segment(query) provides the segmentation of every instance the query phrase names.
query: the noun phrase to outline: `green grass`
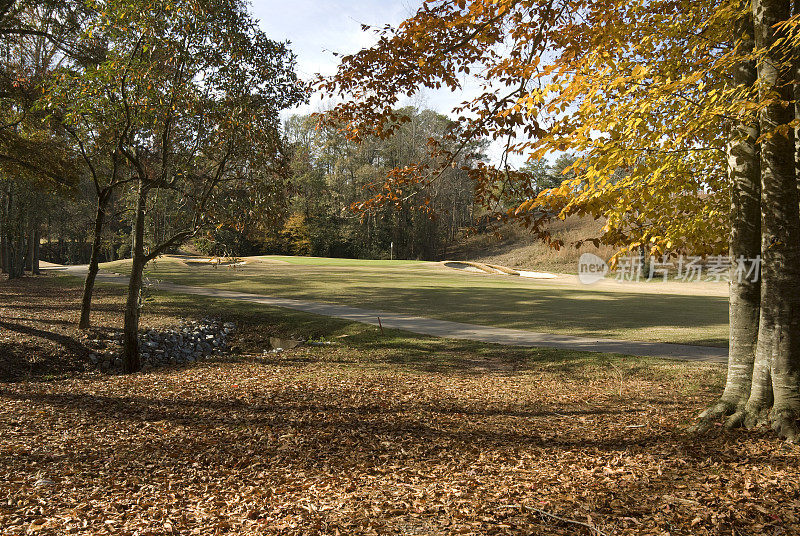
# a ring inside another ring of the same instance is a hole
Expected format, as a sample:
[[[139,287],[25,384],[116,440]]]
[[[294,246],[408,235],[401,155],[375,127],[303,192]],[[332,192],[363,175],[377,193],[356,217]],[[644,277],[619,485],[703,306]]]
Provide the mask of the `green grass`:
[[[372,267],[397,266],[415,264],[422,264],[427,261],[404,260],[400,259],[390,260],[385,259],[381,260],[361,259],[334,258],[316,257],[284,256],[271,255],[260,257],[268,261],[273,260],[281,261],[296,265],[311,266],[355,267]]]
[[[148,276],[183,284],[362,307],[382,311],[391,311],[477,324],[559,334],[719,346],[727,345],[727,298],[717,295],[692,295],[692,288],[669,295],[655,284],[617,290],[595,290],[577,284],[561,284],[513,277],[485,276],[444,269],[432,263],[413,263],[374,265],[367,261],[356,261],[343,265],[336,265],[341,259],[327,260],[331,264],[296,264],[269,262],[256,262],[237,270],[199,266],[189,266],[171,259],[162,259],[148,269]],[[129,262],[122,261],[104,265],[104,269],[125,272]]]
[[[635,377],[639,380],[674,382],[681,394],[696,395],[698,391],[719,391],[723,385],[723,367],[717,364],[695,363],[562,349],[511,347],[474,341],[437,338],[391,329],[380,330],[374,326],[297,311],[251,303],[162,292],[145,305],[143,313],[143,326],[149,317],[207,316],[236,322],[239,349],[248,352],[269,348],[269,337],[330,341],[334,345],[310,349],[314,359],[341,365],[344,370],[380,369],[389,372],[401,371],[446,374],[463,374],[510,373],[527,375],[558,374],[577,382],[607,381],[613,384]],[[272,357],[276,362],[286,366],[296,359],[298,366],[309,360],[310,356],[290,354]]]

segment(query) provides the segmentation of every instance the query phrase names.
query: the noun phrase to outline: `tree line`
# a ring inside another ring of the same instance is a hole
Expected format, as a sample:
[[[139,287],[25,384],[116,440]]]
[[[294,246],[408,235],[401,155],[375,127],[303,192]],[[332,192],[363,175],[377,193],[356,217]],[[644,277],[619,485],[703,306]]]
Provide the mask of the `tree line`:
[[[110,0],[104,3],[17,0],[0,3],[0,97],[3,103],[0,130],[0,247],[3,272],[17,278],[27,268],[35,272],[42,254],[54,260],[90,258],[79,325],[89,327],[93,288],[100,260],[116,256],[130,256],[132,269],[125,312],[124,355],[125,371],[139,370],[138,330],[143,270],[147,263],[198,234],[229,209],[228,199],[243,191],[259,192],[281,182],[287,160],[282,148],[280,111],[305,100],[307,92],[294,73],[294,57],[286,44],[270,40],[258,27],[243,3],[235,0],[178,1]],[[71,239],[73,249],[61,247]]]
[[[79,324],[82,329],[91,326],[92,297],[100,263],[130,257],[132,266],[125,310],[124,361],[127,372],[139,370],[138,332],[144,266],[159,256],[188,244],[211,256],[274,253],[371,258],[441,259],[452,240],[482,216],[467,169],[484,159],[485,139],[474,140],[429,186],[409,188],[393,206],[367,212],[354,211],[363,200],[380,189],[393,170],[420,163],[435,166],[443,157],[426,154],[429,143],[446,143],[457,123],[436,112],[405,107],[397,135],[390,139],[378,136],[357,144],[335,126],[319,124],[318,116],[293,116],[283,125],[280,112],[306,100],[309,88],[294,73],[294,56],[286,44],[268,39],[239,0],[111,0],[101,3],[88,0],[59,1],[7,0],[0,3],[0,101],[0,271],[12,278],[38,273],[40,260],[69,264],[88,264]]]
[[[443,139],[454,124],[445,116],[430,110],[408,107],[401,110],[409,119],[391,139],[372,138],[363,143],[354,143],[334,127],[319,127],[317,116],[292,116],[286,121],[284,133],[290,156],[284,210],[276,221],[268,221],[266,226],[250,223],[236,227],[230,225],[212,230],[196,242],[203,252],[214,255],[277,254],[361,258],[396,258],[430,260],[443,258],[448,248],[480,215],[470,177],[463,169],[484,158],[485,141],[476,143],[474,149],[460,158],[456,165],[443,170],[435,183],[424,188],[412,188],[394,205],[360,213],[353,209],[374,190],[382,188],[389,171],[427,159],[426,148],[429,139]]]

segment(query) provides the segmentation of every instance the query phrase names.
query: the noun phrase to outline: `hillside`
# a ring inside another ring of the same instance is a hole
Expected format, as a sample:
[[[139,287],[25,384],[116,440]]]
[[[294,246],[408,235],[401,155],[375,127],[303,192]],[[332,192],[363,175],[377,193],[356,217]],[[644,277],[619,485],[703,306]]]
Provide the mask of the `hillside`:
[[[518,269],[556,272],[561,273],[577,273],[578,259],[583,252],[591,252],[605,259],[609,258],[613,253],[612,248],[605,246],[595,247],[591,244],[585,244],[577,249],[571,245],[578,241],[599,236],[603,224],[601,221],[575,217],[552,223],[550,229],[554,237],[563,240],[567,246],[558,251],[551,248],[535,238],[530,232],[517,225],[507,225],[501,230],[502,238],[498,238],[492,234],[482,234],[464,238],[449,251],[448,257],[453,260],[466,260],[506,266]]]

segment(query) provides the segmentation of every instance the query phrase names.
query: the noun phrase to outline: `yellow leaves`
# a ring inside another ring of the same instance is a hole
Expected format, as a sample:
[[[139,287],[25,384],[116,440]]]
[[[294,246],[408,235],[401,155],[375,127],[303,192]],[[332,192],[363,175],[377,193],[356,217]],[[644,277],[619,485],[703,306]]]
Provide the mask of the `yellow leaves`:
[[[628,81],[628,80],[625,76],[620,76],[613,80],[609,85],[610,88],[616,88],[627,85]]]
[[[724,144],[721,118],[758,112],[753,100],[725,91],[722,74],[730,71],[734,57],[722,44],[730,40],[730,21],[739,8],[708,1],[690,3],[623,1],[586,4],[580,18],[566,14],[559,23],[543,27],[531,17],[539,4],[506,0],[462,0],[451,3],[428,3],[437,14],[410,20],[395,42],[404,46],[411,42],[420,47],[407,56],[389,40],[385,48],[370,55],[371,62],[396,62],[424,67],[415,80],[385,78],[371,79],[365,68],[346,82],[368,87],[380,96],[375,101],[381,104],[410,82],[434,86],[442,81],[430,75],[430,58],[420,44],[434,42],[450,47],[453,73],[463,72],[467,65],[489,87],[498,78],[512,86],[525,79],[527,89],[503,102],[503,92],[489,90],[459,111],[461,127],[497,140],[521,125],[529,139],[515,147],[539,158],[567,151],[579,153],[581,163],[573,168],[581,180],[564,183],[536,201],[527,200],[513,209],[516,215],[541,205],[558,210],[614,215],[609,233],[628,241],[638,233],[630,228],[640,216],[663,228],[655,235],[673,245],[701,239],[700,223],[679,224],[680,218],[703,219],[703,212],[726,196],[724,166],[719,150]],[[376,104],[347,108],[365,134],[372,132],[382,113]],[[471,42],[455,44],[451,39],[491,19],[494,28],[510,28],[508,33],[493,37],[489,30]],[[713,195],[700,201],[691,199],[698,180],[716,186]],[[528,47],[542,32],[550,52]],[[488,171],[475,175],[485,182],[494,180]],[[518,10],[522,4],[532,12],[523,14]],[[439,31],[441,20],[449,32]]]
[[[638,64],[633,67],[632,74],[631,72],[632,77],[640,79],[649,76],[650,67]]]
[[[522,213],[530,211],[537,203],[537,199],[530,199],[520,204],[514,211],[514,215],[518,215]]]

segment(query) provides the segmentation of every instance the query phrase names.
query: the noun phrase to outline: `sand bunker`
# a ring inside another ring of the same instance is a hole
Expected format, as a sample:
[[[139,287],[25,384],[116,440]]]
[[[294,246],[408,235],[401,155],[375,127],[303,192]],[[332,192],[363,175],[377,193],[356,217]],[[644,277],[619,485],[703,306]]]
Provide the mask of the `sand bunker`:
[[[509,269],[503,270],[495,266],[482,263],[467,261],[447,261],[443,263],[445,267],[466,271],[476,273],[497,274],[514,275],[518,275],[517,272]]]
[[[224,266],[228,267],[235,266],[243,266],[247,264],[247,261],[243,261],[236,259],[221,258],[217,257],[218,258],[211,258],[207,259],[203,258],[197,259],[185,259],[182,261],[189,265],[219,266]]]
[[[482,269],[472,265],[466,263],[456,262],[445,262],[444,266],[449,268],[461,270],[474,273],[488,273]]]
[[[506,275],[540,279],[555,279],[557,275],[543,272],[525,271],[515,270],[504,266],[467,261],[445,261],[443,265],[449,268],[461,270],[474,273],[479,273],[497,275]]]
[[[539,279],[556,279],[558,276],[555,274],[543,272],[527,271],[519,271],[519,275],[522,277],[532,278]]]

